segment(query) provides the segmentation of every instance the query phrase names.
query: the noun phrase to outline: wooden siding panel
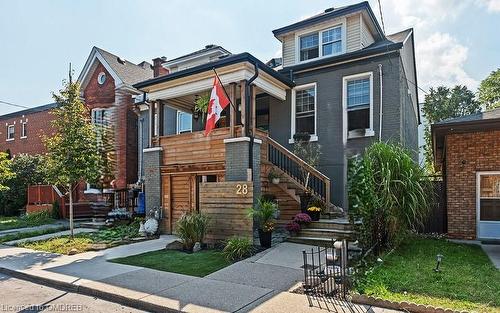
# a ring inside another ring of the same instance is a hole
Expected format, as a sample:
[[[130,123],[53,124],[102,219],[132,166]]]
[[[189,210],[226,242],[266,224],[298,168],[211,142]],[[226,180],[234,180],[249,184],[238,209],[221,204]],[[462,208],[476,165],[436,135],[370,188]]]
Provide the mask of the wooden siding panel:
[[[346,48],[347,52],[352,52],[361,49],[361,34],[360,15],[354,15],[356,16],[351,16],[347,18],[346,23]]]
[[[292,35],[288,35],[283,38],[282,47],[283,65],[284,67],[289,66],[295,64],[295,49],[296,51],[295,42],[295,38],[294,34],[290,34]]]
[[[367,46],[371,45],[374,41],[374,39],[366,23],[362,17],[361,20],[361,48],[367,47]]]
[[[253,238],[253,222],[246,216],[246,210],[253,205],[253,187],[251,183],[247,182],[219,182],[215,183],[201,183],[199,192],[200,196],[200,212],[206,214],[210,217],[210,223],[206,238],[206,243],[213,243],[224,240],[232,236],[237,236]],[[237,185],[247,185],[248,190],[248,194],[237,194]]]

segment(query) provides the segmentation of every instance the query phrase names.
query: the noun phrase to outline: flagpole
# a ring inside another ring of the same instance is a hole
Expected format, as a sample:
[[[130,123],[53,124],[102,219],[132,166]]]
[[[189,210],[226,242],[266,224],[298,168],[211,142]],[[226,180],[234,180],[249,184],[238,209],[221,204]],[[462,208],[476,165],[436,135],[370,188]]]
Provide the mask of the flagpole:
[[[220,78],[215,69],[215,68],[214,66],[213,70],[217,78],[221,84],[223,90],[227,98],[228,98],[231,105],[236,112],[237,110],[237,109],[233,103],[232,102],[232,101],[224,87]]]

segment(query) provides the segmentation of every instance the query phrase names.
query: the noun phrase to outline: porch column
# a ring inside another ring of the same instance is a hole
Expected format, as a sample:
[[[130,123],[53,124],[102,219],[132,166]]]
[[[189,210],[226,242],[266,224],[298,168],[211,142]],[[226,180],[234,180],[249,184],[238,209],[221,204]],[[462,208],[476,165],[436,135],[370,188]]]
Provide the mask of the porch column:
[[[154,101],[150,103],[149,104],[149,131],[148,129],[149,135],[148,146],[149,148],[153,146],[154,127],[154,106],[155,102]]]
[[[144,178],[145,196],[146,214],[150,210],[155,207],[159,207],[162,205],[161,200],[161,173],[160,168],[162,160],[162,147],[151,147],[143,150],[144,154]]]
[[[251,121],[250,123],[251,131],[251,135],[255,137],[256,123],[256,86],[253,85],[249,88],[251,89],[251,93],[250,114]]]
[[[230,136],[231,138],[235,137],[235,125],[237,117],[237,113],[235,108],[236,104],[236,85],[235,83],[231,83],[229,87],[229,94],[230,100],[233,105],[230,105],[229,113],[230,125]]]
[[[158,102],[158,134],[157,132],[158,137],[164,135],[164,104],[161,100],[159,101]]]
[[[241,136],[245,136],[246,132],[245,131],[247,126],[246,123],[247,118],[246,115],[246,80],[244,80],[240,82],[240,92],[241,104],[240,102],[241,114],[242,132]]]

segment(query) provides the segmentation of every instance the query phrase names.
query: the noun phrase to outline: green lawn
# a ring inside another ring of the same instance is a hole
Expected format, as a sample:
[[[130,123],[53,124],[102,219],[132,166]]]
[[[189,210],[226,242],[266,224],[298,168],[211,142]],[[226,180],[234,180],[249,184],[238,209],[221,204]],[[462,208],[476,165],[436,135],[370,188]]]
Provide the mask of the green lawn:
[[[454,309],[481,312],[500,312],[500,271],[496,269],[479,246],[453,243],[444,240],[417,238],[411,238],[406,241],[397,249],[383,258],[382,264],[367,272],[365,276],[357,281],[358,292],[395,301],[408,301]],[[444,255],[441,267],[441,272],[434,272],[437,254]]]
[[[0,231],[19,228],[23,228],[42,225],[47,224],[54,222],[54,219],[50,217],[49,213],[42,212],[40,213],[35,213],[27,215],[20,217],[8,217],[0,216]]]
[[[204,250],[194,253],[189,253],[172,250],[159,250],[127,257],[114,259],[110,261],[112,262],[149,268],[158,270],[200,277],[202,277],[221,269],[231,264],[231,262],[227,261],[223,255],[222,252],[213,250]]]

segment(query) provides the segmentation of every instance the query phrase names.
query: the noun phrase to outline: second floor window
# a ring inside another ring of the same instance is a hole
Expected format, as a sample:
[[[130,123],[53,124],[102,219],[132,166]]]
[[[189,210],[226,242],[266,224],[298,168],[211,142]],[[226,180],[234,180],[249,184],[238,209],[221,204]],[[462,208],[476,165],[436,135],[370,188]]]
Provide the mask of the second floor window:
[[[342,53],[343,49],[342,36],[342,26],[336,26],[336,27],[305,35],[299,37],[299,61],[304,61],[320,57],[336,55]]]
[[[7,130],[7,140],[14,140],[15,134],[15,125],[8,125]]]
[[[22,125],[21,132],[21,138],[27,138],[27,122],[24,122],[20,125]]]
[[[316,86],[311,86],[303,89],[297,90],[295,96],[295,133],[307,133],[313,135],[315,134],[315,108]]]
[[[178,111],[177,118],[177,134],[179,134],[192,131],[192,115],[188,113]]]
[[[316,58],[319,56],[319,37],[318,33],[313,33],[315,34],[312,34],[300,37],[300,61],[302,61],[311,59]]]

